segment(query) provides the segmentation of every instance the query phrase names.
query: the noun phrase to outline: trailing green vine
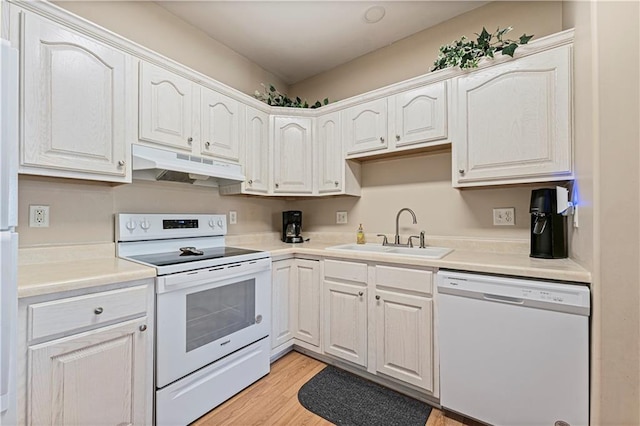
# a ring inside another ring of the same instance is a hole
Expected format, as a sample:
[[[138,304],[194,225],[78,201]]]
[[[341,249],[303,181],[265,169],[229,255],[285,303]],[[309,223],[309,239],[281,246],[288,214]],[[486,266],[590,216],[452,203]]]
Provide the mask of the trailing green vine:
[[[328,97],[321,101],[317,101],[313,104],[309,105],[307,101],[297,97],[293,99],[284,94],[280,93],[273,84],[269,84],[269,87],[261,84],[264,90],[261,94],[257,89],[254,94],[255,98],[272,106],[302,108],[318,108],[329,103]]]
[[[450,44],[441,46],[439,50],[439,54],[433,65],[432,71],[438,70],[450,67],[471,68],[476,68],[481,58],[486,57],[494,58],[494,56],[498,51],[503,55],[513,56],[519,45],[527,44],[533,36],[524,34],[517,40],[505,39],[504,35],[511,31],[513,27],[509,27],[502,29],[498,28],[495,33],[491,34],[483,27],[482,32],[477,35],[477,40],[470,40],[463,36],[460,40],[454,41]]]

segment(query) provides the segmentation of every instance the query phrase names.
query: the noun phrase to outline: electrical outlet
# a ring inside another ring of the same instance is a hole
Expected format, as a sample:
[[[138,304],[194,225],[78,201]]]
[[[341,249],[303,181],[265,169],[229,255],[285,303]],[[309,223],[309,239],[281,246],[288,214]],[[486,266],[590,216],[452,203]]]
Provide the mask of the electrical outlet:
[[[504,225],[511,226],[515,225],[515,208],[493,208],[493,225],[504,226]]]
[[[229,224],[237,224],[237,212],[235,211],[230,211],[229,214]]]
[[[346,224],[348,223],[347,212],[345,211],[340,211],[336,212],[336,223],[339,224]]]
[[[29,205],[29,227],[49,227],[49,217],[50,207],[43,205]]]

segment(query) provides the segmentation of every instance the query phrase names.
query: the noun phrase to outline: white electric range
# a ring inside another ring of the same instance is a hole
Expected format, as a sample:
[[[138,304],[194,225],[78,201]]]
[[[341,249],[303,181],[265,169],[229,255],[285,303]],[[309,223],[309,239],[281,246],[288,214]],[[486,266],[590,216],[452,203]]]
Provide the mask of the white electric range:
[[[271,261],[269,253],[225,246],[226,215],[182,214],[118,214],[116,222],[117,256],[156,268],[156,377],[155,420],[157,425],[188,424],[269,372],[269,344],[271,285]]]

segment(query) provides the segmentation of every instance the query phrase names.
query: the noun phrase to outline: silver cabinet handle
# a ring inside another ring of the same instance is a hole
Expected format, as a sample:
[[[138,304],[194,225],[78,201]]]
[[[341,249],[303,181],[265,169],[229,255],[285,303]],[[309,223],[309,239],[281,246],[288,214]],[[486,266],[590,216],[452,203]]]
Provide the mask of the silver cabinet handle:
[[[187,141],[190,145],[193,141],[193,138],[192,137],[188,137]]]
[[[364,294],[361,290],[358,294],[361,298]]]
[[[279,188],[279,184],[277,183],[275,183],[275,187],[278,188]]]
[[[205,147],[208,149],[210,146],[211,145],[209,141],[208,141],[206,142],[205,143]]]
[[[376,295],[375,298],[376,300],[380,300],[381,297],[378,295]]]
[[[94,313],[97,315],[99,315],[103,313],[103,309],[102,307],[98,307],[94,309]]]
[[[464,169],[460,169],[458,170],[459,174],[464,174],[465,172],[465,170]]]
[[[400,141],[401,138],[400,135],[396,135],[395,138],[396,136],[396,141]]]
[[[380,137],[381,144],[382,143],[386,142],[385,141],[385,138],[384,137]]]
[[[143,332],[147,330],[147,325],[145,324],[141,325],[140,325],[139,329],[142,333]]]
[[[251,180],[249,180],[248,183],[250,185],[254,182]]]
[[[334,182],[334,183],[337,188],[339,186],[339,182],[337,181]]]
[[[119,160],[118,162],[118,166],[120,167],[124,167],[126,164],[127,163],[123,160]]]

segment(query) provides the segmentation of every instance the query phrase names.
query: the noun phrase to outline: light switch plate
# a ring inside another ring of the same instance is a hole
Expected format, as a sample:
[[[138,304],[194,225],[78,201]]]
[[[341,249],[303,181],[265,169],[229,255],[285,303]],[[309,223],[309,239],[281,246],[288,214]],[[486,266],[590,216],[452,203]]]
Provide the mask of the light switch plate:
[[[515,225],[515,208],[493,208],[493,225],[500,226],[511,226]]]
[[[339,211],[337,212],[336,213],[336,224],[347,224],[348,222],[347,212],[345,211]]]
[[[237,224],[237,212],[235,211],[229,211],[229,224]]]

